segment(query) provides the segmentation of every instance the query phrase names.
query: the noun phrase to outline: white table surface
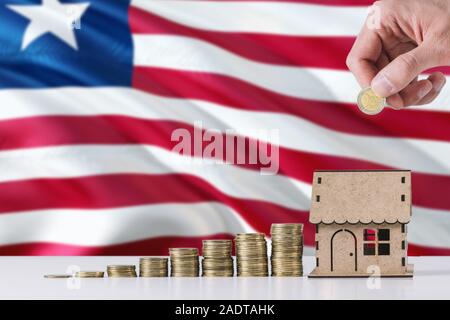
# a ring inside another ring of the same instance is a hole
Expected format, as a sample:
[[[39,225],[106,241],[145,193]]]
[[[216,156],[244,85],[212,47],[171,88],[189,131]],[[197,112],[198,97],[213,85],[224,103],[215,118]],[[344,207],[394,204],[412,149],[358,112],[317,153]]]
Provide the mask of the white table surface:
[[[73,279],[44,279],[43,274],[66,273],[67,268],[86,270],[105,270],[107,264],[138,264],[139,257],[0,257],[0,299],[173,299],[184,300],[193,299],[311,299],[450,299],[450,257],[417,257],[409,258],[409,263],[415,264],[415,276],[411,279],[401,279],[385,278],[379,279],[379,289],[374,288],[375,281],[362,278],[337,279],[279,278],[169,278],[135,278]],[[314,257],[304,257],[304,269],[306,275],[313,269]]]

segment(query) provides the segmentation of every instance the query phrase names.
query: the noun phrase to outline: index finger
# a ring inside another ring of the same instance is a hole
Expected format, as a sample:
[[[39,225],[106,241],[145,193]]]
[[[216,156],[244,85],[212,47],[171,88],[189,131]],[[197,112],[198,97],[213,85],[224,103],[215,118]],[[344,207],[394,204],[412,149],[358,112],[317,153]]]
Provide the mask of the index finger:
[[[376,64],[382,52],[382,42],[379,36],[375,31],[368,28],[365,24],[357,38],[347,58],[347,65],[349,69],[355,76],[361,87],[369,87],[373,79],[379,71]]]

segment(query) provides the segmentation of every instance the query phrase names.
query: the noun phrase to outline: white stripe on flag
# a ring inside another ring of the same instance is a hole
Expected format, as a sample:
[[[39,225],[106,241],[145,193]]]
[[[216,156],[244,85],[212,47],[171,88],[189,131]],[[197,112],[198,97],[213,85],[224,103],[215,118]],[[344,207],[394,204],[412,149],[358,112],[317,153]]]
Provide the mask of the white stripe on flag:
[[[132,6],[151,12],[178,23],[197,28],[217,31],[236,32],[269,33],[273,34],[319,36],[325,35],[352,36],[358,33],[368,13],[368,9],[364,7],[346,7],[315,5],[277,1],[263,1],[257,2],[241,1],[226,2],[218,1],[202,1],[132,0]]]
[[[259,175],[258,171],[251,171],[229,166],[196,167],[188,163],[184,163],[181,157],[156,147],[144,148],[124,146],[115,147],[103,146],[44,148],[24,151],[5,152],[0,155],[0,162],[10,169],[2,174],[2,180],[7,181],[37,177],[61,178],[66,177],[73,177],[112,173],[146,173],[150,174],[173,173],[187,173],[199,177],[212,184],[223,193],[242,199],[253,199],[267,201],[281,206],[288,207],[305,211],[309,210],[311,186],[285,177],[279,176],[272,177]],[[413,218],[410,227],[409,239],[416,244],[434,246],[450,246],[450,235],[445,232],[440,232],[450,227],[450,212],[413,206]],[[106,210],[51,210],[46,212],[50,212],[57,221],[64,220],[64,212],[77,212],[76,217],[81,216],[83,212],[95,215]],[[7,226],[3,217],[20,216],[24,213],[17,212],[13,214],[0,214],[0,224]],[[233,176],[232,180],[222,178]],[[6,227],[5,230],[18,230],[14,229]],[[58,216],[53,212],[62,212]],[[23,221],[10,218],[14,221]]]
[[[0,215],[0,224],[2,228],[0,235],[0,245],[35,242],[51,242],[63,244],[94,246],[112,245],[161,236],[200,236],[223,233],[256,232],[235,211],[224,205],[212,202],[192,204],[164,204],[128,207],[115,209],[87,210],[69,209],[43,210]],[[450,247],[450,235],[447,231],[450,227],[450,213],[446,211],[441,211],[417,207],[413,207],[413,217],[408,227],[408,241],[417,245],[433,247]],[[127,232],[123,232],[125,225]]]
[[[408,241],[412,243],[424,246],[443,248],[446,247],[450,247],[450,212],[446,211],[436,210],[414,206],[411,220],[407,227],[408,229]]]
[[[23,180],[37,178],[65,178],[107,174],[169,174],[178,173],[192,175],[210,183],[222,192],[235,198],[268,201],[284,207],[300,210],[307,210],[310,204],[309,195],[311,191],[311,185],[279,175],[261,175],[259,171],[243,169],[233,165],[196,163],[193,158],[177,154],[158,147],[138,146],[108,146],[95,145],[91,146],[72,146],[41,148],[4,152],[0,153],[0,163],[7,169],[0,175],[0,182]]]
[[[355,103],[360,87],[352,74],[347,71],[333,70],[318,68],[289,67],[266,64],[249,60],[234,54],[207,42],[183,36],[151,35],[134,35],[134,65],[141,66],[158,67],[186,71],[216,73],[237,78],[272,91],[298,98],[336,102]],[[426,110],[450,110],[450,85],[443,88],[439,98],[431,104],[426,106]]]
[[[256,62],[246,59],[203,41],[183,36],[149,35],[134,35],[134,64],[140,66],[159,67],[187,71],[215,73],[238,78],[259,86],[279,93],[302,98],[344,102],[348,102],[350,97],[358,95],[359,86],[355,79],[346,71],[278,66]]]
[[[224,233],[252,232],[253,230],[237,213],[222,204],[205,202],[194,204],[168,204],[128,207],[124,208],[97,210],[72,210],[64,209],[36,211],[13,214],[0,214],[0,223],[2,230],[0,237],[0,245],[35,242],[55,242],[61,244],[66,244],[92,246],[112,245],[162,236],[200,236]]]
[[[386,166],[411,170],[419,172],[448,175],[450,171],[450,143],[429,140],[360,136],[333,131],[300,118],[287,115],[264,112],[252,112],[239,110],[201,101],[166,98],[129,89],[107,88],[88,89],[84,88],[67,88],[30,91],[15,90],[0,92],[0,100],[5,107],[0,109],[0,119],[54,114],[63,115],[84,115],[113,114],[131,116],[149,119],[178,121],[193,125],[200,120],[204,128],[222,130],[233,129],[237,132],[246,134],[250,137],[267,141],[268,139],[248,129],[279,129],[281,146],[297,150],[357,159],[378,163]],[[77,100],[66,98],[75,95]],[[43,111],[42,105],[47,106]]]

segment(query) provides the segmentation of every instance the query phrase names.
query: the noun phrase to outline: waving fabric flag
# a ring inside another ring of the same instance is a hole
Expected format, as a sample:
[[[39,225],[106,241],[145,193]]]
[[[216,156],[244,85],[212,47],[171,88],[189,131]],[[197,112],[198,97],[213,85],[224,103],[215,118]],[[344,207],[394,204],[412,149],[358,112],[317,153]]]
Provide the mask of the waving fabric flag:
[[[430,106],[398,111],[389,109],[374,117],[364,115],[354,106],[359,87],[345,65],[345,58],[367,14],[368,0],[204,1],[135,0],[0,0],[0,255],[166,255],[168,246],[201,246],[201,240],[208,238],[232,238],[237,232],[258,231],[268,234],[272,222],[297,222],[305,224],[305,243],[311,250],[314,243],[314,231],[308,220],[312,173],[315,169],[409,169],[413,171],[413,217],[409,229],[409,253],[415,255],[444,255],[450,252],[450,89],[445,87],[441,97]],[[178,128],[193,134],[211,129],[226,138],[231,130],[248,142],[256,140],[279,147],[279,170],[276,175],[261,174],[260,164],[213,164],[186,160],[204,157],[205,153],[194,150],[187,156],[174,152],[173,134]],[[249,128],[279,130],[279,141],[264,140],[263,136],[248,132]]]

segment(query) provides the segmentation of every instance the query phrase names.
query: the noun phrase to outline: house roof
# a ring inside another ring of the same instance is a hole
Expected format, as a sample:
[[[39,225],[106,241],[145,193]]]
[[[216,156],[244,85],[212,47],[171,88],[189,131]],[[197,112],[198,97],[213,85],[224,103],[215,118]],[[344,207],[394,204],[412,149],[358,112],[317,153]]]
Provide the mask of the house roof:
[[[398,170],[394,171],[370,171],[315,171],[314,176],[310,215],[310,223],[322,223],[329,224],[334,223],[397,223],[409,223],[411,215],[411,172]]]

